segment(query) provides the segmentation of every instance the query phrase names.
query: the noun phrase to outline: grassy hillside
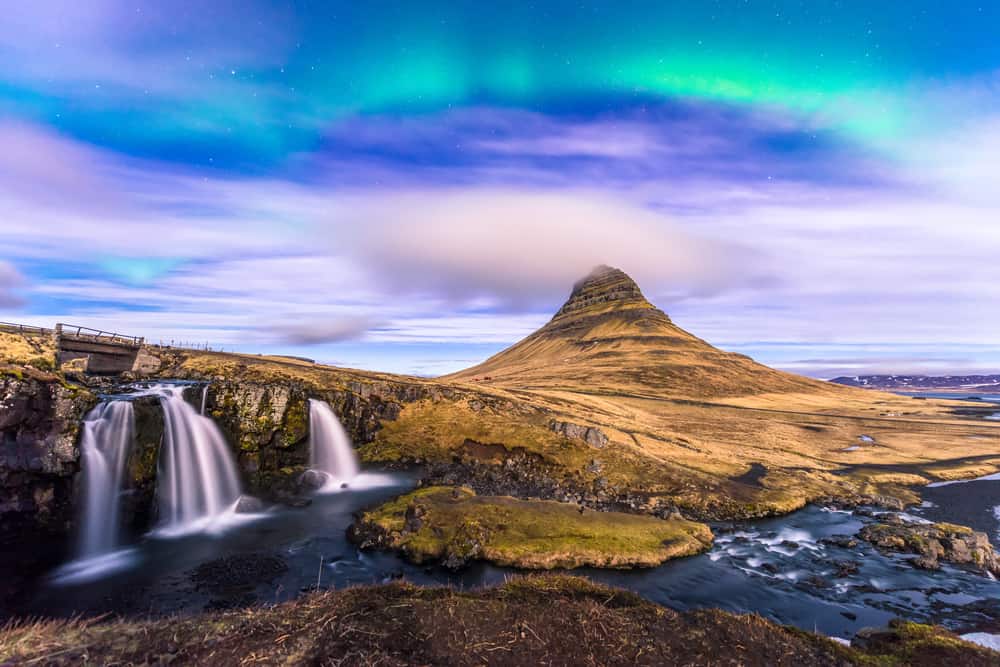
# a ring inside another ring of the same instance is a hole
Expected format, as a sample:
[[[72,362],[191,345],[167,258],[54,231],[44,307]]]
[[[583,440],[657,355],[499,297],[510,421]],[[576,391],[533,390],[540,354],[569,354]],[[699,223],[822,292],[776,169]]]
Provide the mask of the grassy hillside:
[[[55,345],[51,336],[33,335],[0,331],[0,365],[19,366],[30,367],[43,370],[52,370],[55,366]]]

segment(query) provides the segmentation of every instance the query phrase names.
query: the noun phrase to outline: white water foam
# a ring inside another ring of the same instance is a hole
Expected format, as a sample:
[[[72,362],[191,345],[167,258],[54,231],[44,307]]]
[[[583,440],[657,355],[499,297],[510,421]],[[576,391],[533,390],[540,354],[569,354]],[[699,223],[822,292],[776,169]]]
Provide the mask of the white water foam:
[[[53,572],[51,576],[52,583],[63,585],[84,583],[99,579],[132,566],[136,560],[137,552],[133,547],[119,550],[107,552],[96,556],[74,560],[62,566]]]
[[[962,639],[996,651],[1000,651],[1000,634],[993,634],[981,632],[976,632],[959,635]]]
[[[835,508],[827,507],[820,507],[820,511],[827,513],[838,514],[851,515],[854,513],[850,510],[847,510]]]
[[[148,533],[149,537],[168,539],[194,534],[218,535],[236,527],[249,523],[268,516],[268,512],[259,512],[251,513],[238,511],[239,498],[221,512],[210,514],[206,514],[184,522],[172,522],[161,525]]]

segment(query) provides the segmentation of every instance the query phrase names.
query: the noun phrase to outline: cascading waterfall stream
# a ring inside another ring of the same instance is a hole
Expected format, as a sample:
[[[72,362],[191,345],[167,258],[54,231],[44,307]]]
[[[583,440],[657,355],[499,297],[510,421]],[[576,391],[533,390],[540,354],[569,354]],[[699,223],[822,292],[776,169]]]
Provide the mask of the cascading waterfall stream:
[[[182,533],[207,527],[216,518],[232,509],[240,497],[241,491],[234,461],[222,433],[212,420],[199,414],[183,397],[183,387],[165,385],[154,388],[154,392],[159,395],[164,415],[164,434],[160,457],[157,491],[159,502],[159,514],[163,533]]]
[[[164,430],[159,454],[156,493],[160,523],[154,533],[162,537],[215,530],[258,519],[263,515],[238,511],[241,489],[233,456],[221,432],[212,419],[201,415],[182,395],[187,386],[163,384],[133,391],[126,400],[110,400],[102,403],[87,414],[81,426],[81,462],[82,486],[78,557],[53,573],[53,580],[64,584],[83,582],[132,565],[137,547],[122,548],[119,543],[120,503],[128,460],[135,436],[133,399],[144,396],[159,397],[164,419]],[[201,396],[202,411],[206,402],[207,384]]]
[[[134,427],[133,408],[131,402],[119,400],[101,403],[86,416],[82,424],[81,447],[82,494],[83,498],[80,526],[80,539],[78,553],[79,559],[91,559],[113,551],[118,544],[120,499],[126,462],[132,447]]]
[[[209,384],[204,384],[202,391],[200,409],[200,415],[204,416],[206,411],[206,406]]]
[[[359,464],[350,439],[344,428],[331,408],[326,402],[315,399],[309,399],[310,447],[311,469],[325,474],[329,478],[324,488],[333,488],[354,479],[359,474]]]

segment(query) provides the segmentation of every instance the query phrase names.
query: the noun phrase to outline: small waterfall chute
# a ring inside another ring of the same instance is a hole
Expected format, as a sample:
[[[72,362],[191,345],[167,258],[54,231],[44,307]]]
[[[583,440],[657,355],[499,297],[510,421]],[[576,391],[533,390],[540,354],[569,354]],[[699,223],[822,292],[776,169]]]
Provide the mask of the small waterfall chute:
[[[84,418],[80,443],[83,502],[80,523],[80,539],[78,556],[83,559],[96,557],[111,551],[118,545],[120,502],[126,463],[132,447],[134,427],[132,402],[121,400],[100,403]]]
[[[127,462],[134,441],[134,416],[132,403],[127,400],[113,400],[100,403],[87,414],[81,424],[80,444],[81,456],[81,479],[77,550],[75,559],[54,572],[54,581],[64,583],[87,581],[131,564],[133,550],[120,548],[120,509]]]
[[[241,496],[241,488],[233,457],[220,430],[213,420],[200,414],[183,397],[184,386],[161,385],[152,389],[160,398],[164,416],[164,436],[161,448],[157,486],[160,526],[158,533],[168,535],[212,529],[235,515],[235,508]]]
[[[325,475],[326,479],[321,490],[331,490],[348,483],[358,475],[360,466],[349,436],[330,406],[324,401],[316,399],[309,399],[310,449],[310,468]]]
[[[392,476],[383,474],[362,472],[357,456],[350,438],[337,416],[328,403],[318,399],[309,399],[310,449],[310,469],[304,477],[306,484],[321,493],[328,493],[348,489],[357,490],[394,485],[398,483]]]

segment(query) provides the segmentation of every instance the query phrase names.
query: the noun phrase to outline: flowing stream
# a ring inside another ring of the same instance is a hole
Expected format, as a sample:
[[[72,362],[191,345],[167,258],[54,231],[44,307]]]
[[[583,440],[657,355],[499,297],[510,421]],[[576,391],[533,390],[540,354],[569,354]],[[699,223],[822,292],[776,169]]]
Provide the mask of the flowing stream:
[[[345,536],[355,513],[414,488],[417,473],[360,471],[348,437],[330,407],[320,400],[310,401],[310,439],[312,468],[330,480],[306,507],[271,506],[248,518],[233,511],[241,492],[231,456],[216,425],[183,400],[181,387],[159,386],[145,391],[161,397],[166,423],[158,493],[164,525],[129,549],[129,557],[110,576],[51,580],[26,612],[68,615],[79,613],[190,613],[207,609],[279,602],[311,589],[384,582],[401,577],[421,585],[448,584],[466,587],[500,583],[515,571],[479,563],[457,572],[408,563],[394,553],[358,551]],[[1000,581],[946,564],[938,571],[919,570],[906,563],[910,556],[881,554],[865,542],[845,540],[872,518],[811,506],[788,516],[714,528],[717,539],[708,553],[641,570],[623,571],[582,569],[574,572],[628,590],[678,610],[716,606],[736,613],[757,612],[773,620],[847,639],[863,627],[883,625],[896,616],[941,624],[961,632],[976,633],[991,641],[1000,621]],[[1000,479],[984,479],[966,484],[938,485],[924,491],[930,502],[912,512],[930,519],[966,523],[997,536],[1000,520]],[[129,407],[116,401],[94,410],[85,425],[86,467],[95,453],[128,449]],[[89,475],[110,480],[118,463],[102,465],[113,458],[103,453]],[[113,548],[115,540],[94,524],[94,539]],[[221,523],[231,529],[213,532],[212,526],[225,517],[243,517]],[[87,504],[87,512],[110,511]]]
[[[231,451],[214,421],[200,414],[182,397],[187,385],[162,384],[137,389],[120,397],[105,399],[84,418],[81,435],[81,495],[78,524],[79,542],[75,559],[59,568],[53,575],[55,581],[65,584],[97,579],[131,566],[136,554],[136,547],[123,547],[119,540],[121,529],[120,510],[122,494],[126,492],[125,471],[135,438],[133,400],[143,396],[158,396],[164,414],[164,432],[159,455],[156,493],[158,518],[155,534],[169,537],[193,532],[218,530],[256,518],[235,512],[242,491]],[[206,395],[203,391],[201,401],[204,408]]]
[[[675,609],[718,607],[738,613],[756,612],[777,621],[847,639],[863,627],[884,625],[895,616],[942,624],[962,632],[973,632],[1000,620],[1000,583],[985,576],[946,565],[936,573],[916,569],[906,563],[907,556],[885,556],[861,540],[847,547],[823,538],[856,533],[871,518],[811,506],[789,516],[746,523],[734,530],[716,526],[716,541],[709,553],[668,562],[656,568],[627,571],[584,569],[573,572],[629,590]],[[500,583],[515,570],[478,563],[456,573],[438,566],[413,565],[392,553],[357,550],[345,537],[354,513],[413,488],[416,475],[395,472],[379,487],[353,487],[340,493],[317,494],[308,508],[273,507],[254,521],[219,534],[193,533],[173,539],[146,539],[136,547],[137,555],[130,567],[102,580],[51,588],[40,596],[33,611],[52,613],[191,613],[205,609],[277,602],[295,597],[319,584],[323,588],[385,582],[401,577],[418,584],[470,587]]]

